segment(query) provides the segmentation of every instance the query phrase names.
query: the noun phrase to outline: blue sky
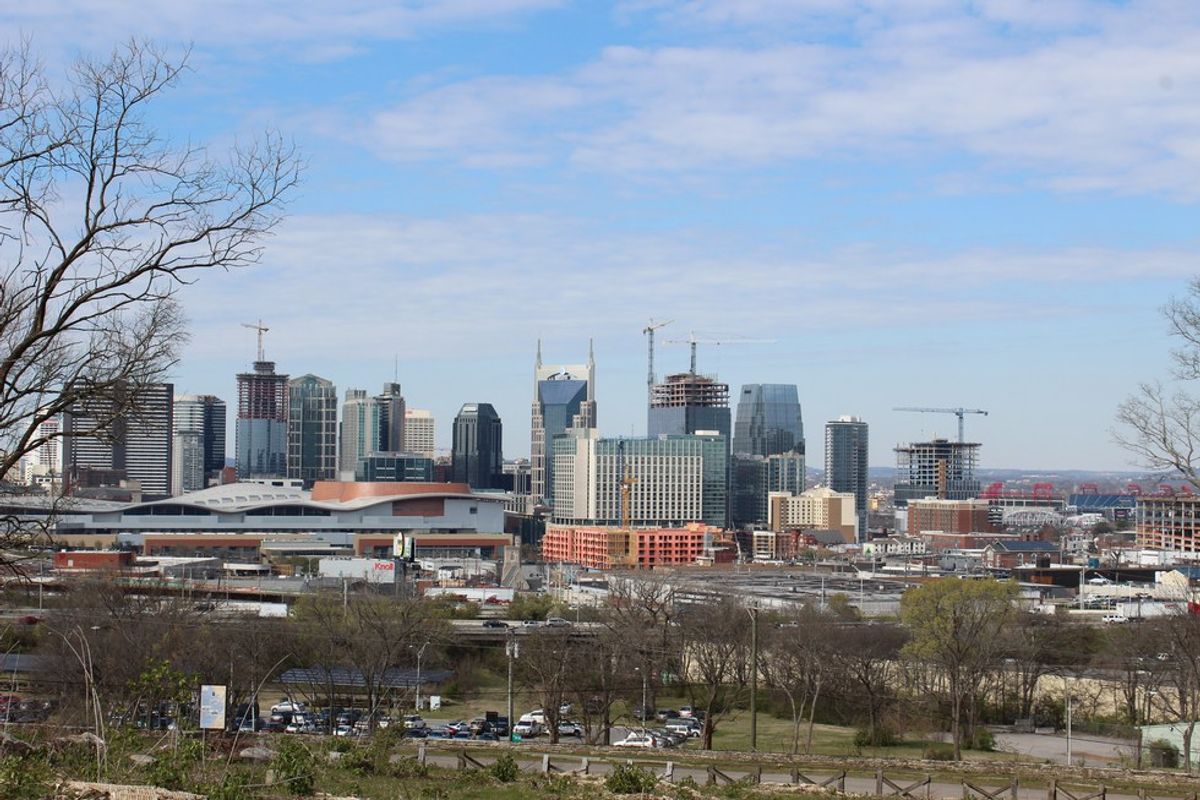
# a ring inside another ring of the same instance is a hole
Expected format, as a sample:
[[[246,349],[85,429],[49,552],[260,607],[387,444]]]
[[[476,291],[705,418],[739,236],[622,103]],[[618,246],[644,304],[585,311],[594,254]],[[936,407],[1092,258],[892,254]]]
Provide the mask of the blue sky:
[[[156,112],[164,135],[224,145],[271,128],[296,141],[308,164],[303,186],[257,268],[205,278],[183,295],[193,335],[175,379],[179,390],[235,397],[233,376],[254,358],[254,333],[238,325],[261,317],[269,327],[267,355],[293,376],[312,371],[346,387],[375,388],[392,377],[394,356],[409,405],[434,411],[443,445],[462,402],[492,402],[504,419],[506,456],[527,455],[534,343],[540,336],[547,362],[579,362],[595,337],[600,428],[610,434],[644,433],[645,322],[674,318],[661,337],[744,336],[773,342],[700,349],[700,368],[730,383],[793,382],[801,387],[811,463],[820,465],[824,420],[857,413],[872,425],[872,464],[889,465],[897,442],[954,431],[954,417],[893,413],[898,405],[969,406],[991,411],[968,422],[988,467],[1112,469],[1130,465],[1109,435],[1115,406],[1139,381],[1167,375],[1168,340],[1158,308],[1197,272],[1200,164],[1200,6],[1191,3],[1003,0],[629,0],[611,3],[544,0],[407,0],[121,3],[57,0],[0,9],[4,30],[29,37],[50,66],[106,50],[130,35],[149,37],[178,53],[190,45],[192,71]],[[686,347],[662,346],[659,371],[686,369]]]

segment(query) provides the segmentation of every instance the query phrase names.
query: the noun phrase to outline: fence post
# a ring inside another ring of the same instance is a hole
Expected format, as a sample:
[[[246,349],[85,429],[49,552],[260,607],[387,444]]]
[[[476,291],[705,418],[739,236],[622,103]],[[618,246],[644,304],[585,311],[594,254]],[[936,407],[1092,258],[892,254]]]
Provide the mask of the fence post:
[[[417,760],[420,765],[424,766],[426,763],[427,754],[426,753],[426,746],[423,744],[418,747],[417,754]]]
[[[716,769],[714,766],[710,765],[707,768],[707,781],[705,785],[712,786],[717,784]]]
[[[590,765],[590,759],[586,756],[582,758],[580,772],[585,776],[589,775]]]
[[[542,758],[542,774],[549,774],[550,770],[550,754],[544,754]]]
[[[669,783],[673,782],[674,772],[674,761],[669,761],[665,764],[663,779]]]
[[[966,780],[962,780],[962,800],[969,800],[969,793],[968,784]]]
[[[1011,800],[1019,800],[1019,781],[1018,777],[1014,775],[1011,781]]]
[[[1106,787],[1102,784],[1100,787],[1099,796],[1100,800],[1106,800],[1107,791],[1106,793]]]
[[[876,773],[875,790],[875,794],[878,798],[883,795],[883,772],[881,768],[877,768]]]
[[[1047,800],[1056,800],[1057,796],[1056,779],[1052,778],[1049,783],[1047,790]]]
[[[790,776],[790,782],[797,785],[800,783],[799,770],[797,765],[793,764],[791,767]]]
[[[1146,790],[1143,788],[1139,788],[1137,791],[1137,796],[1139,800],[1146,800]]]

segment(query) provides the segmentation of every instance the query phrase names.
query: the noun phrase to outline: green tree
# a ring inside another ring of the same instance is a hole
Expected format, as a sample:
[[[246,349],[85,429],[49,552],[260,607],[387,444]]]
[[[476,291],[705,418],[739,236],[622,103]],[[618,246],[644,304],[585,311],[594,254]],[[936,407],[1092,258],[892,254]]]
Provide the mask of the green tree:
[[[1003,652],[1003,633],[1013,615],[1017,588],[1016,583],[944,578],[906,592],[901,600],[901,619],[912,635],[902,651],[906,656],[929,666],[939,673],[946,689],[955,759],[961,759],[964,707],[968,714],[967,733],[974,734],[975,709],[985,678],[997,663]]]

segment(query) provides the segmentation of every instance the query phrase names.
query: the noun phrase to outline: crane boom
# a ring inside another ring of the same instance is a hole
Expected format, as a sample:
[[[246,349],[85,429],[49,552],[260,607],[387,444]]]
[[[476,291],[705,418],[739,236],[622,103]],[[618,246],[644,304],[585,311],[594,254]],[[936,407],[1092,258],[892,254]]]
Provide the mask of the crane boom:
[[[263,334],[269,331],[268,327],[264,326],[260,318],[256,324],[252,323],[241,323],[242,327],[252,329],[257,331],[257,361],[261,362],[265,360],[265,354],[263,344]]]
[[[729,338],[721,340],[697,338],[694,332],[689,332],[688,338],[680,340],[664,340],[664,344],[675,345],[681,345],[686,344],[690,346],[690,372],[696,375],[697,367],[697,344],[716,345],[748,344],[757,343],[773,343],[777,340],[770,339]]]
[[[894,407],[894,411],[914,412],[923,413],[949,413],[957,416],[958,426],[958,442],[962,444],[965,440],[964,433],[964,416],[967,414],[978,414],[987,416],[989,411],[977,409],[971,409],[959,407],[953,408],[925,407]]]
[[[643,330],[642,333],[648,336],[648,394],[647,401],[649,404],[651,398],[655,381],[654,358],[655,353],[654,348],[654,341],[655,331],[672,323],[674,320],[656,323],[652,317],[648,324]]]

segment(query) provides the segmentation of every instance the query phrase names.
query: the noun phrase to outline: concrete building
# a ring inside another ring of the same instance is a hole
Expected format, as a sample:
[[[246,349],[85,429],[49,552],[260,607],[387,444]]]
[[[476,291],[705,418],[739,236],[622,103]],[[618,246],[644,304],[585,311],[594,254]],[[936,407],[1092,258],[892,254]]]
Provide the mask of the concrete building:
[[[275,373],[275,362],[260,360],[253,363],[253,372],[238,374],[238,409],[235,427],[235,443],[237,474],[240,479],[263,477],[281,477],[287,475],[288,392],[288,375]]]
[[[1136,539],[1138,547],[1175,551],[1190,554],[1200,552],[1200,495],[1176,494],[1167,496],[1142,495],[1137,497],[1135,510],[1136,524]]]
[[[679,528],[644,528],[624,529],[614,526],[581,526],[558,524],[549,525],[541,543],[542,559],[549,562],[567,562],[598,570],[629,568],[647,569],[664,566],[693,564],[712,551],[715,544],[721,541],[722,532],[719,528],[693,523]]]
[[[975,499],[957,500],[948,500],[929,497],[922,499],[913,499],[908,502],[907,511],[907,532],[912,535],[918,535],[925,531],[938,531],[946,533],[991,533],[997,530],[990,518],[988,501]]]
[[[112,481],[137,481],[144,494],[161,497],[171,493],[173,435],[173,385],[157,383],[129,389],[125,396],[78,405],[63,415],[63,467],[68,475],[67,482],[74,485],[82,472],[107,473]]]
[[[539,340],[535,362],[534,393],[531,414],[531,506],[550,505],[554,502],[553,475],[554,465],[553,450],[555,437],[565,434],[569,430],[588,430],[596,427],[595,379],[594,355],[590,343],[587,363],[582,365],[545,365],[542,360],[541,345]]]
[[[729,385],[717,382],[714,378],[689,372],[667,376],[664,382],[652,385],[648,418],[648,436],[652,438],[662,435],[684,435],[705,432],[717,432],[729,442],[730,432]]]
[[[835,420],[827,422],[825,428],[825,478],[828,486],[836,492],[849,492],[854,494],[860,541],[865,540],[868,515],[868,501],[869,432],[867,423],[855,416],[842,416]]]
[[[338,454],[337,443],[338,421],[338,405],[336,388],[332,382],[311,374],[289,380],[288,441],[288,458],[287,477],[302,480],[304,487],[311,487],[317,480],[334,480],[337,476]]]
[[[782,531],[796,529],[812,529],[835,530],[840,532],[845,542],[850,543],[856,541],[857,532],[854,494],[836,492],[826,487],[817,487],[795,495],[773,493],[769,499],[769,524],[772,531]]]
[[[747,384],[742,386],[737,408],[737,414],[732,444],[732,453],[763,456],[793,452],[805,454],[805,441],[803,429],[802,412],[796,384]]]
[[[452,472],[454,481],[468,484],[475,489],[503,489],[502,422],[494,407],[487,403],[469,403],[463,405],[453,423],[452,436]]]
[[[174,398],[173,418],[172,495],[200,490],[219,480],[221,470],[225,467],[226,435],[226,404],[213,395],[179,395]]]
[[[404,416],[404,438],[405,446],[408,452],[420,454],[431,459],[435,457],[435,438],[436,430],[435,419],[430,411],[426,410],[406,408]]]
[[[895,504],[897,509],[905,508],[910,500],[931,497],[950,500],[960,500],[978,497],[980,493],[980,482],[976,476],[979,444],[956,442],[945,439],[935,439],[928,442],[918,442],[896,447],[898,470],[895,491]]]
[[[601,439],[595,430],[576,430],[555,439],[553,463],[556,477],[553,520],[560,523],[613,525],[620,524],[625,511],[632,526],[676,528],[695,521],[723,528],[727,501],[727,446],[724,437],[713,434],[662,436],[651,439]],[[626,478],[631,479],[629,509],[623,509],[622,482]]]
[[[43,421],[38,427],[35,436],[44,441],[22,459],[20,474],[16,479],[27,485],[43,487],[52,494],[58,494],[62,488],[63,457],[62,420],[56,417]]]

